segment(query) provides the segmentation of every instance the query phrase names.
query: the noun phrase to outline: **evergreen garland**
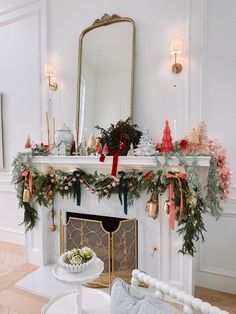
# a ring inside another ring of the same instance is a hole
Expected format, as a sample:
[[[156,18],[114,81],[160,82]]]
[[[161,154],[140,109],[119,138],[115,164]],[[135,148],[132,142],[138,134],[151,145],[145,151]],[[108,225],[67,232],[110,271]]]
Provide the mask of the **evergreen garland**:
[[[13,160],[12,183],[15,185],[19,207],[25,208],[24,209],[24,214],[23,223],[25,224],[26,232],[29,230],[32,230],[35,226],[37,222],[38,218],[38,213],[36,209],[35,210],[35,206],[34,202],[29,203],[23,202],[23,196],[25,184],[25,180],[22,174],[27,168],[34,173],[37,173],[37,171],[32,165],[32,159],[33,157],[31,153],[18,153],[18,154],[14,161]]]
[[[208,174],[208,183],[207,187],[206,204],[208,212],[209,212],[218,220],[221,216],[223,209],[220,204],[219,181],[219,179],[217,169],[217,162],[216,157],[212,154],[210,162],[210,166]]]
[[[157,170],[144,173],[139,171],[123,172],[119,172],[117,178],[107,174],[99,174],[96,172],[93,174],[87,174],[79,168],[72,172],[67,172],[50,168],[47,173],[40,173],[32,164],[33,153],[19,153],[13,163],[13,182],[16,187],[18,201],[20,207],[24,208],[24,223],[27,231],[33,229],[39,217],[35,206],[39,205],[47,207],[52,204],[52,200],[56,194],[60,194],[61,197],[76,198],[77,194],[77,183],[91,193],[96,195],[100,200],[104,197],[108,198],[113,194],[118,194],[121,201],[124,194],[124,202],[128,207],[132,206],[135,200],[141,197],[143,192],[151,193],[162,194],[169,188],[170,183],[174,183],[175,205],[176,210],[180,207],[181,197],[179,182],[177,178],[168,178],[169,166],[172,156],[167,155],[163,166],[159,161],[157,156]],[[218,219],[220,214],[219,191],[217,187],[216,159],[212,156],[209,173],[206,199],[204,198],[201,184],[199,178],[200,168],[195,157],[191,166],[188,166],[184,154],[175,154],[179,160],[179,164],[184,166],[190,178],[180,178],[181,182],[183,195],[183,213],[175,212],[178,223],[178,227],[177,231],[183,238],[183,244],[180,252],[184,254],[189,254],[193,256],[196,251],[195,244],[200,238],[204,242],[203,232],[206,232],[203,220],[202,214],[207,211],[207,205],[211,210],[211,214]],[[23,196],[25,185],[25,180],[21,173],[28,169],[33,173],[33,191],[31,200],[28,202],[23,202]]]

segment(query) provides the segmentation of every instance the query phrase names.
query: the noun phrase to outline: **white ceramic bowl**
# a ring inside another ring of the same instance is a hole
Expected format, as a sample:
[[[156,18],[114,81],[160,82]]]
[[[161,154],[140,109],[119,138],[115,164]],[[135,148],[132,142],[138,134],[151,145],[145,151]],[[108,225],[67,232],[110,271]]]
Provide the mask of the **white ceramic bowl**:
[[[67,252],[63,254],[58,258],[58,264],[64,269],[69,272],[73,273],[77,273],[81,272],[85,270],[92,264],[93,264],[97,257],[95,252],[93,252],[93,256],[92,257],[88,262],[78,265],[74,265],[66,263],[67,257]]]

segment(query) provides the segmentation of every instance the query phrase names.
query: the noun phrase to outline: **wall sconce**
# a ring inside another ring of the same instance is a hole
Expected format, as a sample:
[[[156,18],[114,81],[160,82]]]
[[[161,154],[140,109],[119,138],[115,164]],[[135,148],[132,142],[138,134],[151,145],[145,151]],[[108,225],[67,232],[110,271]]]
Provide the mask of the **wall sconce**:
[[[182,70],[182,64],[178,63],[177,60],[177,56],[184,54],[183,53],[183,44],[181,40],[177,38],[176,38],[172,40],[171,45],[171,55],[174,55],[175,59],[175,62],[172,67],[172,71],[177,74],[181,72]]]
[[[52,65],[50,64],[45,64],[44,67],[44,72],[46,77],[47,75],[48,79],[48,84],[49,88],[50,88],[54,91],[56,91],[58,87],[58,84],[56,82],[52,82],[51,80],[52,79],[50,78],[54,76],[53,69]]]

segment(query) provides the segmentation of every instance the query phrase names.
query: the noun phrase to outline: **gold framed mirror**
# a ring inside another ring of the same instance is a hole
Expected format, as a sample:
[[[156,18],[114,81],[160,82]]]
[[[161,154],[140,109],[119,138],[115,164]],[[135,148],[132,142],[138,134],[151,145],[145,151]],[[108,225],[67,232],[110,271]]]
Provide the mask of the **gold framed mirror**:
[[[84,30],[80,36],[78,56],[77,102],[76,107],[76,118],[77,142],[80,143],[88,140],[91,133],[96,133],[95,126],[98,125],[104,128],[108,128],[112,122],[115,124],[120,120],[125,120],[129,117],[133,117],[134,95],[134,68],[135,46],[135,23],[131,18],[105,14],[101,19],[97,19],[92,25]]]

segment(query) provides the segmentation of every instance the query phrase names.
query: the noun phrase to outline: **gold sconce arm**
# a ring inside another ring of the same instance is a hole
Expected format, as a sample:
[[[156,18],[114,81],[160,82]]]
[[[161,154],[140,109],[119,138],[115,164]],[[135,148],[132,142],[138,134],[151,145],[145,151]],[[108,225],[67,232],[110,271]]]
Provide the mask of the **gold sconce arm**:
[[[54,91],[56,91],[58,87],[58,84],[56,82],[52,82],[51,79],[51,75],[49,75],[48,78],[48,86]]]
[[[50,64],[45,64],[44,67],[44,73],[46,77],[47,75],[48,79],[48,85],[51,90],[56,91],[58,87],[58,84],[56,82],[52,82],[51,78],[54,76],[53,66]]]

